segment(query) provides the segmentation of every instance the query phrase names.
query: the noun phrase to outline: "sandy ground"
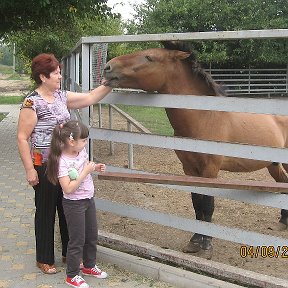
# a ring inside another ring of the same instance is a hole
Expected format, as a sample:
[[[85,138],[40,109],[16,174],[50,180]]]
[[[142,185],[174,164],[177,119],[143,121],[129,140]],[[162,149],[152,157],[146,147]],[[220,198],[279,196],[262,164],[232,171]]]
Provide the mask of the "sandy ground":
[[[142,184],[107,181],[97,181],[97,197],[141,207],[155,211],[169,213],[187,218],[195,218],[189,193]],[[98,212],[98,217],[101,228],[106,231],[174,250],[179,251],[186,245],[191,237],[190,233],[162,226],[102,212]],[[214,223],[286,238],[288,231],[275,232],[270,229],[279,221],[279,209],[254,205],[226,199],[216,198],[215,202]],[[239,252],[241,244],[221,240],[213,239],[214,250],[212,260],[218,262],[272,276],[288,280],[287,267],[287,261],[288,253],[285,254],[286,258],[278,257],[241,258]],[[140,146],[134,146],[134,164],[136,169],[157,173],[166,173],[183,174],[180,162],[173,151],[163,149]],[[105,141],[94,141],[94,155],[96,159],[107,164],[119,167],[127,167],[127,160],[128,150],[126,144],[115,144],[115,154],[110,156],[109,144]],[[237,173],[221,172],[219,178],[273,181],[266,169],[251,173]],[[126,130],[127,125],[125,121],[117,117],[115,112],[114,119],[118,130]],[[108,127],[108,119],[104,109],[103,125]]]

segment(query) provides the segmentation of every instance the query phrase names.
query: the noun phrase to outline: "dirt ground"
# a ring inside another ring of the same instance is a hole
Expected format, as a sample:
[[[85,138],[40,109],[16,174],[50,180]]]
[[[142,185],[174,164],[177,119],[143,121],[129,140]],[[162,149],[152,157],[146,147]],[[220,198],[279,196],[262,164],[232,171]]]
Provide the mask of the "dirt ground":
[[[23,77],[23,79],[19,80],[10,80],[6,79],[10,76],[0,74],[0,96],[4,96],[2,95],[9,96],[24,96],[28,93],[31,82],[29,79],[29,77]]]
[[[144,184],[104,181],[96,181],[97,198],[107,199],[165,213],[170,213],[182,217],[195,219],[195,215],[191,202],[190,193]],[[191,234],[183,231],[115,215],[104,212],[98,212],[98,221],[102,230],[149,243],[162,247],[180,251],[189,241]],[[214,223],[236,228],[243,229],[286,238],[288,231],[272,231],[271,229],[279,220],[280,210],[273,208],[244,203],[227,199],[215,198],[215,210],[213,219]],[[288,279],[286,258],[260,258],[240,257],[239,252],[241,244],[221,240],[213,239],[214,250],[212,260],[218,262],[260,273],[284,279]],[[139,146],[134,146],[134,168],[140,170],[151,172],[183,175],[182,167],[175,153],[171,150]],[[115,154],[110,156],[109,143],[105,141],[94,141],[94,157],[98,160],[107,164],[127,169],[127,159],[128,151],[127,144],[115,143]],[[240,173],[220,172],[220,178],[253,180],[274,181],[265,169],[251,173]],[[128,124],[114,113],[113,118],[116,123],[114,129],[125,130]],[[103,127],[108,127],[107,111],[103,108]],[[97,122],[97,116],[93,120]]]
[[[189,193],[145,184],[105,181],[96,181],[97,198],[107,199],[165,213],[170,213],[182,217],[194,219],[195,217]],[[153,244],[161,247],[180,251],[189,241],[191,234],[187,232],[158,225],[135,220],[109,213],[98,211],[99,228],[105,231]],[[231,200],[216,198],[215,202],[214,223],[242,229],[254,231],[281,237],[287,237],[288,231],[275,232],[270,229],[279,219],[279,209],[253,205]],[[284,279],[288,279],[287,268],[287,259],[279,258],[241,258],[239,254],[240,244],[217,239],[213,239],[214,250],[212,260],[217,262]],[[182,167],[174,152],[169,150],[139,146],[134,146],[134,169],[157,173],[169,173],[183,175]],[[115,154],[110,156],[109,143],[104,141],[94,141],[94,157],[98,160],[107,164],[127,169],[127,162],[128,149],[126,144],[115,144]],[[21,80],[6,80],[1,76],[0,95],[25,95],[30,85],[29,79]],[[262,170],[252,173],[235,173],[221,172],[219,177],[224,178],[254,180],[273,181],[266,170]],[[127,130],[127,123],[115,113],[113,117],[116,124],[114,129]],[[103,108],[103,127],[108,127],[107,111]],[[97,112],[93,121],[97,122]]]

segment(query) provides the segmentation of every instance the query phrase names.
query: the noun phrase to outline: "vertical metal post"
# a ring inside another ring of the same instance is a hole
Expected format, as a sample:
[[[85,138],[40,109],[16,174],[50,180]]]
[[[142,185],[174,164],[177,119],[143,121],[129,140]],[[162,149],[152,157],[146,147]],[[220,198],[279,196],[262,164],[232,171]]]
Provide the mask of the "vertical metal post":
[[[286,71],[286,93],[288,93],[288,64],[287,62]]]
[[[249,95],[251,92],[251,69],[249,64],[249,68],[248,71],[249,75],[248,90]]]
[[[70,70],[68,76],[69,74],[70,82],[70,88],[68,89],[72,89],[70,90],[75,91],[75,84],[74,86],[75,80],[75,73],[76,69],[75,64],[76,64],[75,53],[72,53],[70,57],[69,56],[70,66]]]
[[[16,70],[16,45],[17,44],[13,43],[13,71],[15,74]]]
[[[93,55],[93,45],[89,45],[89,90],[93,89],[93,77],[92,73],[93,65],[92,59]],[[91,105],[89,108],[89,118],[90,122],[89,123],[89,127],[93,126],[94,124],[94,105]],[[89,137],[89,143],[90,147],[89,148],[90,154],[89,154],[92,161],[94,160],[93,145],[93,139],[90,139]]]
[[[81,73],[82,92],[88,92],[90,89],[90,49],[89,44],[82,44]],[[83,122],[86,126],[90,127],[90,115],[91,111],[89,107],[82,109]],[[89,138],[87,150],[89,157],[90,160],[94,159],[93,158],[93,153],[91,145],[92,140]]]
[[[103,127],[102,112],[102,104],[99,103],[98,106],[98,114],[99,128],[102,128]]]
[[[128,144],[128,167],[129,169],[133,169],[134,164],[133,161],[133,144]],[[132,132],[132,126],[130,121],[127,121],[127,130],[130,132]]]
[[[109,105],[109,129],[113,129],[113,109],[111,105]],[[112,141],[110,141],[110,155],[114,155],[114,142]]]

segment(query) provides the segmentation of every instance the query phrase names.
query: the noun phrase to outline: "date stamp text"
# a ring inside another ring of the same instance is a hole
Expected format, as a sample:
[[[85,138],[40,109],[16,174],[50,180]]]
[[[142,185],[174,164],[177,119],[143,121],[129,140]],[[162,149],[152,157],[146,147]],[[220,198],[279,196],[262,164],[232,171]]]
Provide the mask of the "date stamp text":
[[[248,257],[253,258],[288,258],[288,245],[286,246],[259,246],[251,246],[241,245],[240,247],[239,254],[240,252],[240,257],[244,258]]]

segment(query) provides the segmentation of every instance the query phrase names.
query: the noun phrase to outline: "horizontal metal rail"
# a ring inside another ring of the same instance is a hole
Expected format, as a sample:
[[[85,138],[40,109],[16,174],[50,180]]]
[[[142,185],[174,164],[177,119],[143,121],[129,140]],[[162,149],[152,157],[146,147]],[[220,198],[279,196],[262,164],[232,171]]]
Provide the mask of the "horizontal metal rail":
[[[231,228],[215,224],[202,221],[188,219],[169,214],[165,214],[147,209],[144,209],[129,205],[114,202],[97,198],[96,203],[99,210],[116,214],[122,216],[136,219],[174,228],[185,231],[197,233],[219,238],[224,240],[231,241],[238,243],[256,246],[283,246],[287,247],[287,239],[258,233],[249,231],[245,231],[237,228]]]

